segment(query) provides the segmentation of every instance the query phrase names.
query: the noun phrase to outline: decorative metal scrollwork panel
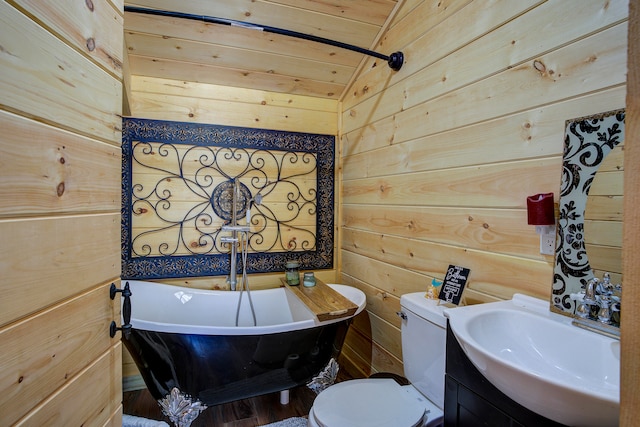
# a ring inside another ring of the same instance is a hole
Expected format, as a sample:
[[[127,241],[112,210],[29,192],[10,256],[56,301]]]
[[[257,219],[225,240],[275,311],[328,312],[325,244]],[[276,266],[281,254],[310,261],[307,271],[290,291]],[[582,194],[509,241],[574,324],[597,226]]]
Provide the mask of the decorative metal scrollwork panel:
[[[139,119],[123,119],[122,237],[122,278],[153,278],[219,275],[229,273],[229,244],[223,241],[222,225],[236,224],[249,225],[247,269],[249,273],[280,271],[287,259],[296,258],[304,269],[333,268],[334,150],[334,136]],[[239,183],[234,208],[233,191]],[[248,209],[251,213],[250,223],[246,223]]]

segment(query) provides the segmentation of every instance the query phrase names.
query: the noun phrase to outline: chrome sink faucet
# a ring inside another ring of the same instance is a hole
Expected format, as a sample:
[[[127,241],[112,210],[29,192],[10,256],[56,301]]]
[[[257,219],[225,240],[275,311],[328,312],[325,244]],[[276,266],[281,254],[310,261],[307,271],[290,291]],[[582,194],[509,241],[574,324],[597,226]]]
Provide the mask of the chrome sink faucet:
[[[614,286],[611,282],[609,273],[604,273],[602,281],[595,277],[588,281],[581,292],[582,298],[576,309],[576,313],[579,317],[598,321],[605,324],[619,324],[619,320],[621,308],[621,292],[622,288],[620,284]]]

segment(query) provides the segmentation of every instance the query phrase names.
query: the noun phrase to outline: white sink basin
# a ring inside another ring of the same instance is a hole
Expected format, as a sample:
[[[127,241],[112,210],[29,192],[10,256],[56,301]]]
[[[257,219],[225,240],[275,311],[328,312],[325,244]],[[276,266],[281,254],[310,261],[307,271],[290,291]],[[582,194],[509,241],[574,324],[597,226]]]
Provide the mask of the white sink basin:
[[[571,318],[551,312],[547,301],[516,294],[512,300],[449,309],[445,310],[453,332],[467,356],[480,372],[497,388],[512,399],[527,408],[552,420],[571,426],[617,426],[619,418],[620,348],[619,341],[571,325]]]

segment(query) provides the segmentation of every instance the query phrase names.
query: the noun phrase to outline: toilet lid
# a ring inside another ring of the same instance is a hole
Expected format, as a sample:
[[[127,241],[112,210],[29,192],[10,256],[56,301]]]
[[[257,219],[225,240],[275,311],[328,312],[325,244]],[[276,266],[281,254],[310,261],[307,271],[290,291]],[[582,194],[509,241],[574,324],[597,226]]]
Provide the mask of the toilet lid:
[[[421,424],[426,409],[425,398],[413,386],[400,386],[394,379],[365,379],[345,381],[334,385],[321,392],[316,398],[313,405],[314,418],[322,427],[347,426],[387,427],[392,426],[416,426]]]

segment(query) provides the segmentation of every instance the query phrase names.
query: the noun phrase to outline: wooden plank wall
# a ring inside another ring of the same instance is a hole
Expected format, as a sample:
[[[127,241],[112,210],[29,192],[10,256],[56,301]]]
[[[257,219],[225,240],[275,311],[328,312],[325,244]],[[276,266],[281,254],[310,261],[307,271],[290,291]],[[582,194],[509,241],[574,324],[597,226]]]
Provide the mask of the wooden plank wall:
[[[602,277],[604,273],[609,273],[613,283],[622,283],[623,200],[624,172],[624,141],[609,153],[600,166],[591,186],[586,205],[584,227],[585,244],[591,267],[596,277]]]
[[[367,316],[359,318],[349,333],[347,352],[355,371],[364,376],[377,371],[402,372],[399,320],[396,315],[402,293],[424,291],[433,278],[442,279],[449,263],[472,269],[466,298],[469,303],[509,299],[516,291],[546,299],[550,298],[554,256],[539,255],[539,239],[526,217],[526,196],[552,191],[558,199],[565,120],[620,108],[625,106],[628,2],[621,0],[482,1],[454,0],[439,2],[407,0],[378,46],[385,51],[403,50],[407,62],[396,74],[379,61],[371,60],[344,97],[341,118],[342,195],[341,200],[341,282],[361,288],[368,296]]]
[[[214,124],[285,131],[338,135],[338,104],[336,100],[218,86],[210,84],[170,80],[132,75],[130,81],[130,89],[129,98],[132,117],[151,119]],[[206,289],[228,289],[224,276],[162,280],[167,283]],[[251,289],[262,289],[279,287],[281,274],[254,274],[249,277]],[[125,388],[138,388],[140,384],[136,377],[138,372],[131,358],[125,353],[123,371],[125,379]],[[337,268],[317,271],[316,276],[326,283],[336,283]],[[337,243],[334,243],[334,253],[337,253]]]
[[[131,116],[139,118],[213,124],[285,131],[315,133],[337,135],[338,102],[334,100],[220,86],[202,83],[179,81],[132,75],[130,81],[130,100]],[[165,282],[202,288],[227,288],[224,277],[207,278],[171,279]],[[279,275],[268,274],[251,276],[252,289],[276,287],[280,286]],[[336,278],[336,269],[318,272],[319,277],[327,283],[334,283]]]
[[[0,264],[2,273],[0,287],[0,425],[120,426],[122,410],[121,367],[121,345],[118,334],[113,340],[109,334],[109,322],[120,317],[119,301],[111,302],[107,288],[114,282],[119,283],[120,265],[120,207],[123,5],[121,0],[110,0],[43,2],[36,0],[10,0],[0,2],[0,156]]]
[[[631,0],[629,13],[628,52],[628,68],[627,113],[625,127],[626,133],[624,221],[624,233],[623,272],[625,276],[625,313],[621,329],[621,403],[620,426],[627,427],[635,426],[640,416],[640,358],[636,356],[640,343],[640,212],[637,208],[640,203],[640,7],[640,0]]]
[[[220,86],[202,83],[179,81],[132,75],[130,81],[130,105],[132,117],[150,119],[179,121],[297,132],[304,132],[337,135],[338,109],[338,102],[334,100]],[[171,279],[166,282],[202,288],[227,288],[224,277],[208,278]],[[266,274],[251,276],[252,289],[276,287],[280,286],[279,275]],[[318,277],[328,283],[334,283],[336,278],[336,269],[319,271]]]
[[[294,37],[266,32],[257,32],[231,26],[214,25],[194,20],[188,23],[181,19],[125,13],[125,37],[133,74],[199,82],[232,86],[324,98],[338,99],[362,58],[362,54],[318,43],[311,43]],[[396,0],[356,1],[311,1],[307,0],[263,1],[202,1],[176,2],[172,0],[131,0],[130,5],[171,10],[176,7],[182,12],[198,15],[206,15],[307,33],[360,46],[372,46],[389,14],[396,4]]]

